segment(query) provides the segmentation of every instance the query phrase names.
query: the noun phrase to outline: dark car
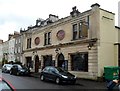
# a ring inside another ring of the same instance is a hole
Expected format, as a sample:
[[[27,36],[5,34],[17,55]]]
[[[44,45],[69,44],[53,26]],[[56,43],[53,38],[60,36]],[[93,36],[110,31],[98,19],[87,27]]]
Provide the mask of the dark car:
[[[11,68],[12,68],[13,65],[11,64],[4,64],[2,67],[2,72],[9,73]]]
[[[11,69],[10,72],[10,74],[17,75],[29,75],[30,73],[29,69],[24,66],[18,64],[14,64]]]
[[[76,76],[66,71],[59,67],[48,66],[46,67],[41,71],[40,78],[42,81],[45,80],[50,80],[56,82],[58,84],[66,82],[69,83],[75,84],[76,80]]]
[[[0,91],[16,91],[16,90],[12,84],[4,79],[0,77]]]

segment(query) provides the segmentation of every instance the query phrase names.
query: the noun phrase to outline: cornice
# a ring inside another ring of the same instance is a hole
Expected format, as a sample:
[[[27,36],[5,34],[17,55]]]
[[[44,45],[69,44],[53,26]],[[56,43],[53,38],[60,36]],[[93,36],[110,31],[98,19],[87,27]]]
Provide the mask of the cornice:
[[[27,52],[37,51],[42,50],[53,49],[59,47],[65,47],[72,46],[80,44],[83,44],[91,42],[96,42],[97,40],[97,38],[91,39],[85,38],[87,39],[77,40],[72,41],[74,40],[70,41],[72,42],[65,43],[61,43],[57,45],[49,45],[45,46],[38,48],[40,47],[37,47],[30,49],[23,50],[24,53]]]

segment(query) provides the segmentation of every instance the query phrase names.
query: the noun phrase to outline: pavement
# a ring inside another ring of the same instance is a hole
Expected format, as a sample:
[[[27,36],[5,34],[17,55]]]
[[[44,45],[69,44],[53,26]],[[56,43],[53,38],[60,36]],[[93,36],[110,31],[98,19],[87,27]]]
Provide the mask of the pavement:
[[[106,88],[107,84],[107,83],[103,81],[97,81],[85,79],[82,79],[78,78],[76,82],[76,85],[80,85],[84,87],[86,89],[99,89],[97,90],[101,89],[105,89],[106,91],[107,87]],[[37,78],[41,77],[40,76],[40,73],[31,73],[31,76]]]

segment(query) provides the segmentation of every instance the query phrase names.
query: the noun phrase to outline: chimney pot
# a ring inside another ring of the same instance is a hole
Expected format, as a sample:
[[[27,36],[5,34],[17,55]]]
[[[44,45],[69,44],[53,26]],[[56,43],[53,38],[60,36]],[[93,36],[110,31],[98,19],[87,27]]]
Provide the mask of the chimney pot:
[[[93,4],[90,6],[92,7],[96,6],[99,7],[101,6],[97,3]]]

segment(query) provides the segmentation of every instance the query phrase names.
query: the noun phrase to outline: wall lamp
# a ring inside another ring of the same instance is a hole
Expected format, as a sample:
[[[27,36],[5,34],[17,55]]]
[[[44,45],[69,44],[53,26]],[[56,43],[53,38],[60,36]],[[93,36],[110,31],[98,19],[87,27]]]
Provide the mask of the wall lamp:
[[[56,53],[60,53],[61,49],[60,48],[56,48],[55,51]]]
[[[33,51],[33,56],[36,52],[37,54],[37,51]]]
[[[94,39],[90,39],[87,47],[88,47],[88,50],[92,50],[91,49],[94,45],[97,40],[96,38]]]
[[[88,46],[87,46],[89,51],[90,49],[91,51],[91,49],[94,45],[94,43],[93,42],[89,42]]]

